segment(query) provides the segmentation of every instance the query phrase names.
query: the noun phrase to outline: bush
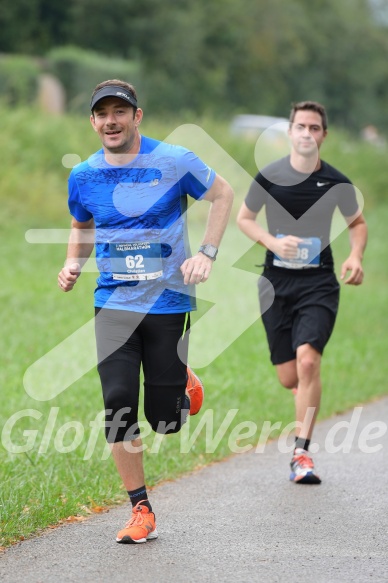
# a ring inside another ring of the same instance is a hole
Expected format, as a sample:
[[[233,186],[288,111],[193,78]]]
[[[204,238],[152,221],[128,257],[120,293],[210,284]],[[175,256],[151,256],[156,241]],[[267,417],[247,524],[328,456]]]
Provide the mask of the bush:
[[[11,105],[18,105],[29,104],[36,100],[38,89],[38,78],[40,71],[40,67],[36,60],[24,56],[8,55],[2,55],[0,58],[0,98],[2,102]]]
[[[70,112],[85,113],[89,112],[90,95],[95,86],[106,79],[121,78],[137,86],[140,79],[140,66],[138,62],[114,58],[109,58],[90,51],[86,51],[72,46],[68,46],[54,49],[46,55],[48,70],[61,81],[65,89],[67,97],[67,108]]]

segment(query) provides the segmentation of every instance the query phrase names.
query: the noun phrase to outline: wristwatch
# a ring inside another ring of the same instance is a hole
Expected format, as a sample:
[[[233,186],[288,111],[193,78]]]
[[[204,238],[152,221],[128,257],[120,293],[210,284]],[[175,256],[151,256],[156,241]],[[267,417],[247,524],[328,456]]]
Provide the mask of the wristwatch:
[[[207,244],[200,246],[199,251],[214,261],[216,258],[218,252],[218,248],[211,244]]]

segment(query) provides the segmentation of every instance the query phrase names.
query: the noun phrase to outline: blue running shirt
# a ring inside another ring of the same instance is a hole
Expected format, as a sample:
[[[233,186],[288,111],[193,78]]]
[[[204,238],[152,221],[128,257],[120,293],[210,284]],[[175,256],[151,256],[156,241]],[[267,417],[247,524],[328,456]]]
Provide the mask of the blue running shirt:
[[[168,144],[142,136],[140,152],[132,162],[123,166],[113,166],[107,163],[102,149],[72,169],[69,178],[69,207],[71,215],[79,222],[86,222],[93,218],[95,223],[96,262],[100,273],[95,292],[95,306],[116,309],[155,314],[188,312],[196,308],[193,286],[184,286],[180,266],[191,255],[187,235],[186,215],[188,194],[197,200],[201,199],[213,184],[216,174],[192,152],[182,147]]]

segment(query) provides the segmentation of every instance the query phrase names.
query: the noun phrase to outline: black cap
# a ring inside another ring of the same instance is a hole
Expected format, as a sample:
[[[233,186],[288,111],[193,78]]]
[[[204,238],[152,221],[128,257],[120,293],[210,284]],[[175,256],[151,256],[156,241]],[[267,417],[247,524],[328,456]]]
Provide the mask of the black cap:
[[[120,86],[110,85],[112,86],[106,86],[97,91],[93,96],[90,105],[92,111],[97,102],[106,97],[117,97],[122,99],[137,109],[137,101],[135,97],[125,88]]]

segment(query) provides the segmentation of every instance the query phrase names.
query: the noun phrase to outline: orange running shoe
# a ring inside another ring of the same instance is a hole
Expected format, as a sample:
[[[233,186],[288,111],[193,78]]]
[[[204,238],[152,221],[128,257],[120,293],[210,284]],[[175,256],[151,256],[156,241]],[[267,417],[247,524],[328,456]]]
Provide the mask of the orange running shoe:
[[[192,370],[188,365],[187,367],[187,381],[186,392],[189,397],[190,401],[190,415],[196,415],[200,410],[203,404],[204,396],[204,386],[199,378]]]
[[[132,516],[123,529],[117,534],[116,541],[120,543],[144,543],[149,540],[156,539],[158,535],[156,528],[155,517],[154,513],[150,511],[148,507],[142,504],[145,501],[140,501],[132,510]]]

